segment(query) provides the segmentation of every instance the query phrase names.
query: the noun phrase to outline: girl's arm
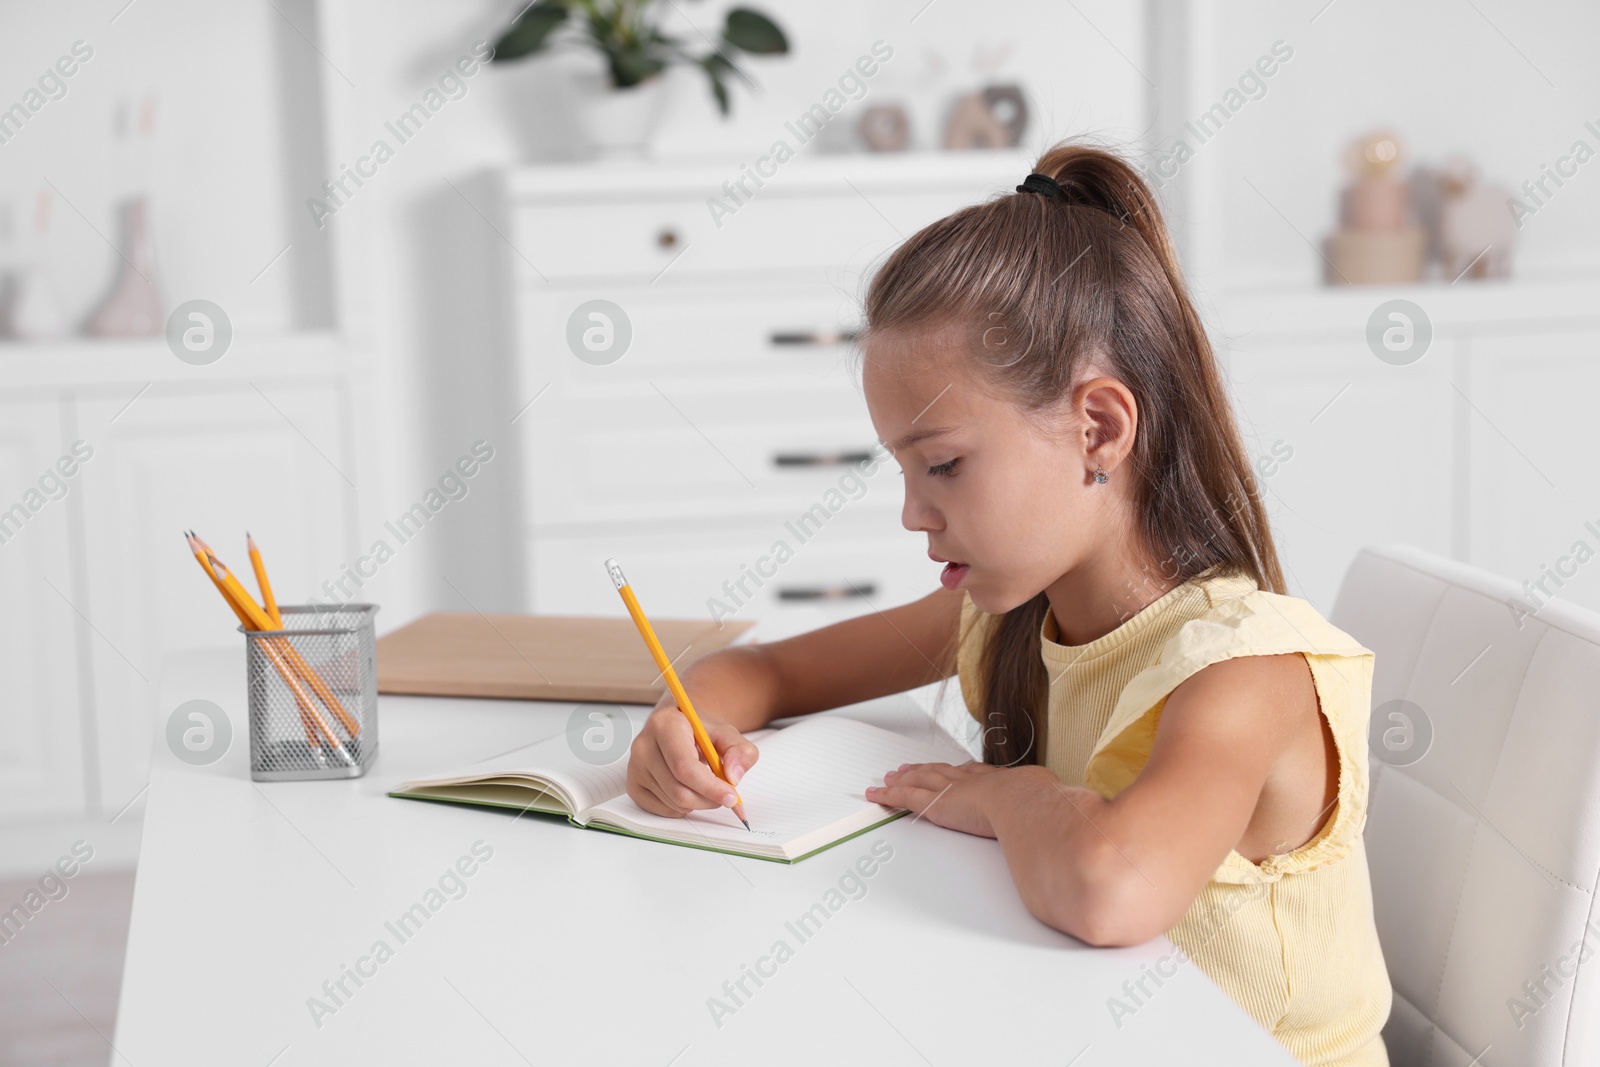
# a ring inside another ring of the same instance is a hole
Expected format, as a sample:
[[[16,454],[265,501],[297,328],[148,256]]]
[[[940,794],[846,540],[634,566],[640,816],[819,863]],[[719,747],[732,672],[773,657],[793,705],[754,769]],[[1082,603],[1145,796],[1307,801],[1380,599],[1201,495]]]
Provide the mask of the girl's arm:
[[[1148,763],[1135,781],[1111,800],[1090,789],[1066,787],[1044,767],[997,768],[974,765],[920,764],[886,776],[887,788],[868,791],[873,800],[926,812],[930,821],[998,838],[1019,893],[1031,913],[1045,923],[1097,946],[1139,944],[1176,925],[1229,851],[1242,840],[1272,768],[1300,724],[1286,709],[1294,707],[1312,683],[1301,655],[1239,656],[1201,669],[1174,690],[1165,703]]]
[[[775,642],[732,646],[706,655],[682,672],[681,679],[699,711],[703,692],[710,713],[745,733],[765,726],[774,719],[813,713],[915,688],[955,674],[954,652],[946,648],[958,630],[962,593],[942,588],[918,600],[882,611],[876,611]],[[673,706],[673,697],[668,690],[657,706]]]
[[[942,589],[911,603],[854,618],[780,641],[732,646],[706,655],[681,672],[681,680],[733,782],[756,762],[758,750],[741,736],[779,718],[812,713],[914,688],[956,673],[952,643],[959,625],[962,593]],[[728,788],[702,760],[687,721],[668,690],[629,749],[628,793],[644,809],[670,818],[722,804]]]

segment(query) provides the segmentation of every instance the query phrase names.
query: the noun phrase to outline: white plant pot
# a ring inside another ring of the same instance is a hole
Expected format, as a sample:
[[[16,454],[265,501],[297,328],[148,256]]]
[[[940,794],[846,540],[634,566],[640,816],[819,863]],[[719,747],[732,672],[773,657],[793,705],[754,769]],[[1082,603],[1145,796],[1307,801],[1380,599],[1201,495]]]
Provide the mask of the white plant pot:
[[[666,97],[664,77],[659,74],[640,84],[623,89],[612,88],[608,75],[601,72],[585,72],[573,78],[573,93],[578,119],[584,132],[586,154],[594,158],[638,159],[648,156],[652,140],[659,123]]]

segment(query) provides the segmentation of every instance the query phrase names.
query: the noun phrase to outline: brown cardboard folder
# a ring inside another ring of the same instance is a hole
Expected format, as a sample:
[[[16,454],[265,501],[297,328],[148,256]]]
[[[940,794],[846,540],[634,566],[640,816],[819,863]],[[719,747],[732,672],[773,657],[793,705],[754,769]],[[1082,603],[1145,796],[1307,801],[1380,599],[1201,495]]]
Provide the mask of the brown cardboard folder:
[[[653,704],[667,688],[637,628],[629,617],[516,615],[512,614],[431,613],[377,640],[378,689],[381,693]],[[652,626],[668,658],[678,673],[704,654],[730,644],[755,623],[750,620],[714,622],[707,620],[651,619]]]

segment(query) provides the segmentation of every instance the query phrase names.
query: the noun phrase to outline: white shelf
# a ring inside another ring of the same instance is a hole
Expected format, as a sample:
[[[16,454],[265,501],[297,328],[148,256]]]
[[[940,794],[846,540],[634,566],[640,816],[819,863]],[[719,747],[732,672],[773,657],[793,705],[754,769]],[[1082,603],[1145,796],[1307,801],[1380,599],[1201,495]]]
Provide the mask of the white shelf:
[[[1246,334],[1255,339],[1285,335],[1301,337],[1363,335],[1368,317],[1382,302],[1401,298],[1419,305],[1431,319],[1437,337],[1463,333],[1532,332],[1600,327],[1600,278],[1575,278],[1557,281],[1461,281],[1456,283],[1224,289],[1210,300],[1222,329],[1231,337]]]
[[[10,390],[54,386],[95,386],[132,381],[146,382],[260,379],[336,375],[346,371],[349,359],[348,347],[341,335],[333,332],[311,331],[303,332],[234,337],[226,354],[213,364],[198,366],[184,363],[172,353],[163,337],[104,339],[73,337],[44,341],[0,341],[0,389]]]

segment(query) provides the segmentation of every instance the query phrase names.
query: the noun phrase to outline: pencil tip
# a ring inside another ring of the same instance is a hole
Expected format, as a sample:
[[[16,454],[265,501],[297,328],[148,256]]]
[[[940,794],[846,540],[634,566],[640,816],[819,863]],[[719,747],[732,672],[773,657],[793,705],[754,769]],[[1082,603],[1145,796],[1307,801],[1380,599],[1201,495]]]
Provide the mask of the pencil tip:
[[[747,820],[741,818],[741,821],[744,825],[747,831],[751,830],[750,826]]]

